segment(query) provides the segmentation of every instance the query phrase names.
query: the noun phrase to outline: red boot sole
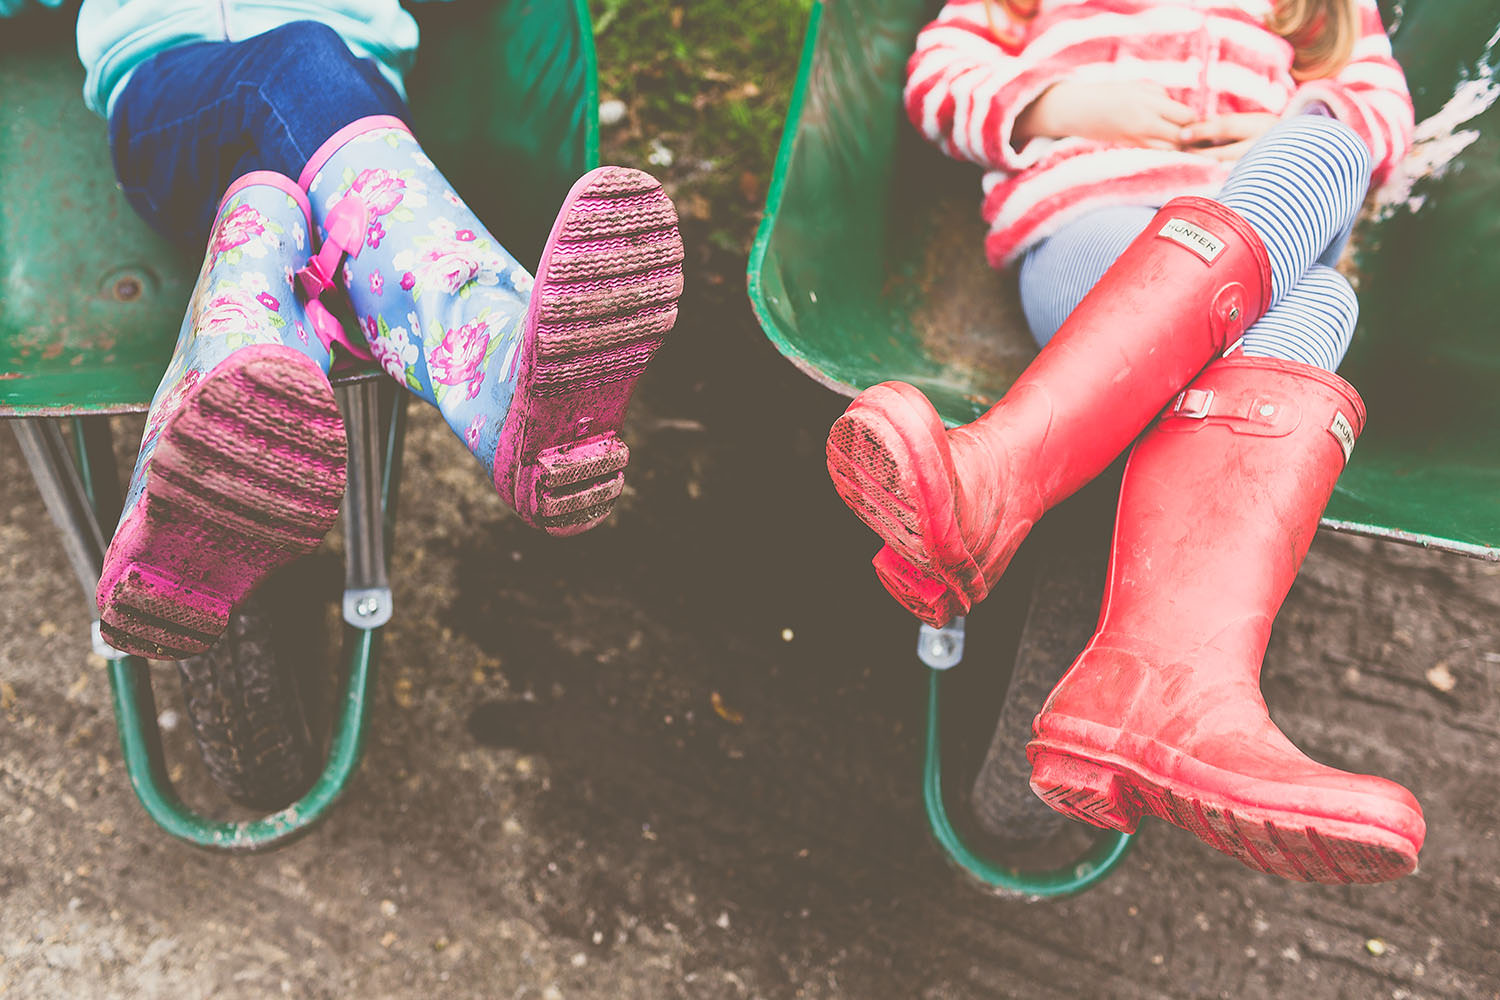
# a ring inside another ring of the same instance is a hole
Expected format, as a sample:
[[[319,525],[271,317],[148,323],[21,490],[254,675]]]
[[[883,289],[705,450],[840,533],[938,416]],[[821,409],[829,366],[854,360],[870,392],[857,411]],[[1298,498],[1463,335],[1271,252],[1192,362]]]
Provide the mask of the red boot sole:
[[[897,601],[925,622],[936,627],[963,613],[987,594],[977,563],[965,546],[955,518],[951,465],[942,422],[918,389],[899,383],[885,383],[864,391],[830,429],[826,447],[828,472],[839,497],[886,544],[873,561],[881,582]]]
[[[1250,868],[1294,881],[1336,884],[1385,882],[1411,873],[1416,867],[1420,841],[1380,826],[1237,803],[1207,791],[1161,780],[1120,762],[1106,762],[1034,742],[1027,749],[1033,768],[1031,786],[1037,794],[1057,811],[1092,825],[1133,833],[1142,814],[1152,815],[1190,832],[1211,847],[1233,857]]]

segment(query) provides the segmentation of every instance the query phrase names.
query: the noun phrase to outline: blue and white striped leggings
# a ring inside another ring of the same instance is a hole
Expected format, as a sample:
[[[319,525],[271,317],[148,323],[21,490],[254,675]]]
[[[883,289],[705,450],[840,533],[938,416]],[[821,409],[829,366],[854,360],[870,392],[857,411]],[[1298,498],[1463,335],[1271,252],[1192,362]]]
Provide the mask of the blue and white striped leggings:
[[[1216,199],[1245,217],[1267,246],[1272,270],[1272,302],[1264,316],[1247,331],[1242,351],[1248,355],[1296,360],[1335,371],[1350,343],[1358,313],[1357,298],[1346,280],[1333,269],[1364,198],[1370,178],[1370,154],[1358,136],[1346,126],[1328,117],[1302,116],[1284,121],[1261,138],[1237,165]],[[1027,253],[1019,267],[1022,308],[1038,344],[1045,344],[1087,292],[1153,217],[1156,207],[1120,206],[1097,210],[1068,225]]]

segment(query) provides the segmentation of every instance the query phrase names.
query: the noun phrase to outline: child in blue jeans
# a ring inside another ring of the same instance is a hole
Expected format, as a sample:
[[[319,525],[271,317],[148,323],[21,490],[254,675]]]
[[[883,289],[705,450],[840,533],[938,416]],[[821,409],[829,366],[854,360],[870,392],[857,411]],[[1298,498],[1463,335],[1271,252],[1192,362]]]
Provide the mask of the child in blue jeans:
[[[502,499],[527,522],[553,535],[574,535],[603,521],[621,491],[628,450],[617,435],[635,382],[675,322],[683,253],[672,204],[655,180],[640,171],[606,166],[581,177],[562,205],[534,276],[520,266],[462,201],[413,137],[402,87],[418,43],[417,24],[396,0],[220,0],[84,0],[77,26],[86,102],[108,119],[115,170],[132,205],[155,229],[176,242],[207,250],[170,365],[149,409],[144,440],[97,592],[103,634],[116,649],[156,658],[181,658],[208,649],[225,627],[230,611],[268,572],[316,547],[337,516],[344,485],[345,435],[328,377],[333,346],[373,362],[436,407],[490,475]],[[330,289],[347,296],[359,329],[344,331],[320,300]],[[0,15],[12,13],[18,0],[0,0]]]

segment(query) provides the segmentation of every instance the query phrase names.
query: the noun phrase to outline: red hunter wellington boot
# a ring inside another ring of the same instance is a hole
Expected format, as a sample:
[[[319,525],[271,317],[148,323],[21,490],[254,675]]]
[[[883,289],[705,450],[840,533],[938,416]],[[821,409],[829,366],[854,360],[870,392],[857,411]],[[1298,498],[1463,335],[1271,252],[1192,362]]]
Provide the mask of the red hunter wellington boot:
[[[1033,766],[1031,787],[1054,808],[1095,825],[1133,832],[1142,813],[1159,816],[1255,869],[1300,881],[1371,883],[1393,879],[1413,871],[1426,829],[1420,807],[1408,790],[1385,779],[1340,771],[1304,756],[1271,721],[1260,691],[1259,674],[1274,616],[1288,592],[1364,419],[1363,403],[1350,385],[1330,372],[1298,362],[1238,357],[1211,364],[1135,448],[1124,473],[1103,608],[1096,634],[1049,697],[1035,723],[1027,754]]]
[[[980,419],[948,432],[921,390],[901,382],[885,382],[862,393],[833,425],[826,445],[830,475],[843,501],[887,543],[873,561],[883,584],[902,604],[929,625],[940,626],[986,596],[1039,516],[1101,472],[1209,361],[1230,346],[1271,304],[1270,264],[1262,241],[1241,216],[1210,198],[1182,197],[1169,202],[1104,275],[1002,399]]]

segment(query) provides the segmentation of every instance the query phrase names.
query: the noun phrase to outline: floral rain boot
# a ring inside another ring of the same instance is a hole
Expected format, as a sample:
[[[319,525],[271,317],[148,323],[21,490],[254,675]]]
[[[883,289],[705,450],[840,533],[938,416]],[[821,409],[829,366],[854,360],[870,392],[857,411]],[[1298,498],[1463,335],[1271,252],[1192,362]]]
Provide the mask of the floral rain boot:
[[[287,176],[264,171],[245,175],[231,185],[220,204],[207,251],[171,361],[148,411],[147,425],[120,522],[106,555],[97,594],[103,638],[124,652],[160,659],[180,659],[207,650],[224,630],[231,610],[266,574],[317,546],[337,517],[345,481],[346,436],[328,377],[327,313],[301,305],[293,291],[293,270],[309,254],[310,218],[305,196]]]
[[[435,406],[489,473],[502,499],[528,523],[554,535],[575,535],[603,521],[621,492],[629,451],[618,435],[636,381],[675,322],[683,253],[674,208],[656,180],[637,170],[603,167],[582,177],[566,197],[533,278],[486,230],[433,165],[404,124],[391,117],[360,119],[327,140],[300,175],[325,246],[300,277],[312,295],[342,280],[374,357],[388,373]]]

